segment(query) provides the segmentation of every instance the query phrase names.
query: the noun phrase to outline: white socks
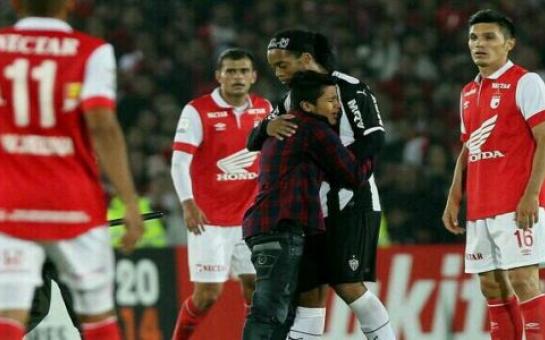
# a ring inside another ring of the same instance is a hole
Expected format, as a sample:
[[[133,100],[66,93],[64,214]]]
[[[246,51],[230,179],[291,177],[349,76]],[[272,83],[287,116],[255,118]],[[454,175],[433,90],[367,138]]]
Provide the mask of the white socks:
[[[361,325],[362,330],[368,339],[377,340],[396,340],[395,333],[390,322],[388,313],[381,301],[372,293],[367,290],[364,294],[349,305],[350,309],[355,313]]]
[[[297,307],[295,320],[289,333],[287,340],[313,340],[320,339],[324,332],[326,311],[326,308],[315,308]]]
[[[365,293],[348,306],[354,312],[360,323],[363,332],[368,339],[377,340],[396,340],[395,333],[389,320],[389,315],[381,301],[370,291],[366,291]],[[315,308],[297,307],[295,320],[286,340],[319,340],[324,333],[326,312],[326,308]]]

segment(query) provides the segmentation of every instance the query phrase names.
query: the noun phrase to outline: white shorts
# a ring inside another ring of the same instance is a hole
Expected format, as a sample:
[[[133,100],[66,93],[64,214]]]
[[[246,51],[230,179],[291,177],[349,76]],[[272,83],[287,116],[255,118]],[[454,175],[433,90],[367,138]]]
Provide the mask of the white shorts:
[[[79,314],[96,315],[113,309],[114,305],[113,298],[114,256],[107,228],[95,228],[73,239],[63,240],[52,242],[37,242],[19,239],[0,232],[0,310],[11,309],[30,309],[35,288],[42,284],[41,270],[46,255],[55,263],[59,273],[59,279],[66,283],[71,290],[74,301],[74,310]]]
[[[505,270],[530,265],[539,264],[545,262],[545,212],[544,208],[539,208],[539,222],[527,231],[517,228],[515,220],[515,213],[508,213],[485,219],[467,222],[466,233],[465,268],[466,273],[480,273],[498,269]]]
[[[255,274],[255,270],[251,261],[251,252],[242,238],[242,228],[239,226],[230,227],[205,225],[205,230],[202,234],[198,235],[188,232],[188,255],[190,274],[190,280],[193,282],[224,282],[228,280],[230,271],[237,276],[245,274]]]

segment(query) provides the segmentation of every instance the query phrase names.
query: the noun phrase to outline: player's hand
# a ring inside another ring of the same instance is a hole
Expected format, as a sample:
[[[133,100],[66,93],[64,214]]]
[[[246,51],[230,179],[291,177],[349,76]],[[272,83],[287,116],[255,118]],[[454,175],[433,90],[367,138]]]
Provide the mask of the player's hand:
[[[137,204],[126,205],[126,211],[124,217],[125,234],[123,236],[121,242],[121,249],[127,253],[133,250],[144,232],[143,220]]]
[[[526,230],[533,227],[534,224],[538,222],[538,210],[539,204],[538,195],[530,195],[524,194],[521,198],[517,206],[515,216],[515,220],[518,228]]]
[[[442,220],[444,225],[447,230],[456,235],[462,235],[466,230],[459,225],[458,216],[459,211],[460,203],[454,200],[449,198],[447,201],[446,206],[443,213]]]
[[[198,207],[193,199],[189,199],[182,202],[183,213],[185,225],[189,231],[197,235],[199,235],[205,231],[204,224],[209,223],[205,215],[199,207]]]
[[[267,125],[266,131],[269,136],[272,136],[280,140],[282,140],[287,137],[291,137],[296,131],[297,125],[289,120],[295,118],[295,116],[291,114],[285,114],[277,117],[269,121]]]

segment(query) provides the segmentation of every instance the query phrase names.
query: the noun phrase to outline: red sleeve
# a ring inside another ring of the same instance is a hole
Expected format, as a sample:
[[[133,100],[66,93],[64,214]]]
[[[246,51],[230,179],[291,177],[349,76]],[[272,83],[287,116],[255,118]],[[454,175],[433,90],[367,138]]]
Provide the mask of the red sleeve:
[[[97,108],[107,108],[112,110],[116,110],[116,105],[115,101],[109,98],[105,97],[93,97],[85,99],[82,103],[82,107],[84,112]]]
[[[176,151],[180,151],[185,152],[190,154],[194,154],[196,151],[198,147],[191,144],[179,142],[174,142],[172,148]]]
[[[542,111],[537,113],[533,115],[527,121],[528,125],[532,128],[541,123],[545,121],[545,110]]]

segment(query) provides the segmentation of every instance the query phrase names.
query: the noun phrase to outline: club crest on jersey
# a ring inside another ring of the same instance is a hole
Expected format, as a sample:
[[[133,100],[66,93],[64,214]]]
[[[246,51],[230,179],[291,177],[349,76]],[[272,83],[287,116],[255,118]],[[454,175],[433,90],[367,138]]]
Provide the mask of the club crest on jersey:
[[[359,261],[360,260],[356,259],[356,255],[352,255],[352,257],[349,261],[348,259],[348,264],[352,271],[356,271],[359,267]]]
[[[490,107],[493,109],[495,109],[499,107],[501,96],[497,95],[496,95],[492,97],[490,103]]]

